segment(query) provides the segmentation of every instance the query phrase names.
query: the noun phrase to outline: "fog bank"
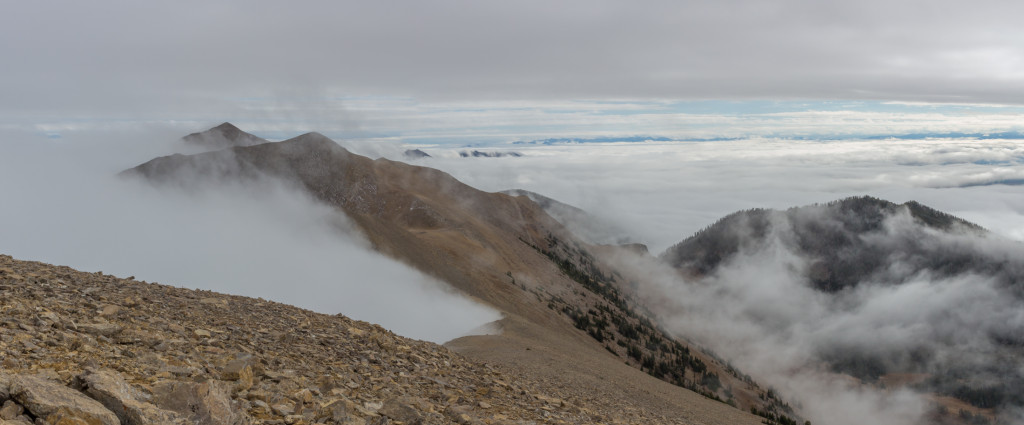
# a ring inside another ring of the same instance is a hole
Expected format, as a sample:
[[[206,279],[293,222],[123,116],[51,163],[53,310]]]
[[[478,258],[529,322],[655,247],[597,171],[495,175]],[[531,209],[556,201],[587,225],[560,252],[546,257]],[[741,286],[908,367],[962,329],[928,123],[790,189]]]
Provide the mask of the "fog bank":
[[[449,290],[446,285],[403,264],[371,251],[365,239],[350,225],[344,214],[317,203],[300,191],[271,179],[248,185],[211,186],[194,193],[152,186],[143,181],[116,177],[116,173],[158,156],[186,149],[176,138],[186,133],[176,128],[155,129],[147,127],[133,131],[65,133],[63,138],[49,139],[36,134],[8,132],[0,136],[0,181],[6,182],[0,217],[0,251],[16,258],[47,262],[167,284],[263,298],[376,323],[405,336],[441,342],[461,336],[483,324],[501,318],[498,313]]]

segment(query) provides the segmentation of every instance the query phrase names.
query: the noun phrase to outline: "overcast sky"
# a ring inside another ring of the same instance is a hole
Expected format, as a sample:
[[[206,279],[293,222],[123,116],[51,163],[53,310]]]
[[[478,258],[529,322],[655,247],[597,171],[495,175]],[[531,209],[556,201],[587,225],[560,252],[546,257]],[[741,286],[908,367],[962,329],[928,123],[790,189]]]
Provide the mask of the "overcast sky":
[[[410,1],[402,2],[133,2],[129,1],[65,2],[5,1],[0,19],[0,112],[4,124],[66,120],[213,120],[219,117],[259,120],[261,111],[295,108],[329,98],[397,97],[423,103],[525,101],[535,105],[568,100],[860,100],[1024,104],[1024,3],[1016,1],[883,1],[831,2],[799,0],[609,2],[588,0],[553,2]],[[354,127],[341,106],[325,121]]]

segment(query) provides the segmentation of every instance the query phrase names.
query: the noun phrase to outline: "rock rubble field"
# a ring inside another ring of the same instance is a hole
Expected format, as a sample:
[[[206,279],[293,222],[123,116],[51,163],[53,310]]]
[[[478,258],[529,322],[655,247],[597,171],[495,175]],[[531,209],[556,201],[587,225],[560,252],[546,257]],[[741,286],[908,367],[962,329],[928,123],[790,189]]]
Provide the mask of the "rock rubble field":
[[[562,393],[496,366],[474,362],[440,345],[400,337],[378,326],[337,315],[321,314],[266,300],[175,287],[16,259],[0,254],[0,425],[187,424],[233,425],[250,424],[447,424],[637,423],[664,422],[667,418],[650,418],[607,400],[581,399],[577,391]]]

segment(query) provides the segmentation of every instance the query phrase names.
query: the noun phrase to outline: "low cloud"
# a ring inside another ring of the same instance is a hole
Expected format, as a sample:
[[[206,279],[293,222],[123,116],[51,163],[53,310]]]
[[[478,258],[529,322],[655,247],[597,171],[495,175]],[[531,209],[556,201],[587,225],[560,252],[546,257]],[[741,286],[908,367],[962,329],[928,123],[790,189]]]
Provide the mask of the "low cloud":
[[[1024,186],[992,185],[961,187],[966,183],[1014,177],[1024,168],[1024,154],[1018,141],[992,140],[952,140],[904,141],[892,140],[806,141],[756,139],[708,142],[662,142],[559,146],[515,146],[523,158],[495,158],[484,161],[465,161],[443,154],[456,148],[423,148],[435,157],[417,160],[416,164],[439,168],[482,190],[497,191],[515,188],[533,191],[580,208],[613,223],[658,253],[731,212],[752,208],[785,208],[835,200],[851,196],[868,195],[897,202],[913,200],[977,223],[998,234],[1020,240],[1024,234],[1024,201],[1017,201],[1024,192]]]
[[[159,132],[145,126],[134,131],[65,133],[61,139],[46,139],[37,134],[8,132],[1,138],[0,181],[8,182],[0,215],[0,252],[22,259],[43,261],[179,286],[265,298],[331,314],[336,313],[379,324],[402,335],[439,342],[461,336],[486,323],[501,318],[497,312],[453,292],[447,286],[403,264],[375,253],[342,213],[312,201],[306,194],[273,179],[245,185],[211,186],[192,191],[154,187],[140,179],[120,178],[115,173],[156,157],[184,148],[176,138],[187,132],[172,128]]]
[[[1024,423],[1015,396],[1023,383],[1015,359],[1024,318],[1019,289],[1013,284],[1024,266],[1024,245],[998,237],[969,234],[949,234],[916,226],[905,210],[887,218],[882,230],[860,236],[870,247],[892,251],[883,270],[835,294],[814,289],[807,272],[814,260],[796,249],[797,238],[782,215],[774,215],[764,243],[750,244],[704,278],[684,279],[672,269],[651,259],[620,257],[616,262],[636,277],[638,296],[652,305],[652,310],[670,331],[711,349],[760,382],[775,387],[815,423],[845,424],[870,423],[912,425],[929,423],[936,406],[928,391],[951,395],[962,384],[984,391],[995,388],[1001,394],[994,397],[974,396],[972,401],[1000,406],[1001,419],[1009,423]],[[979,268],[951,275],[921,268],[919,263],[900,255],[917,251],[899,249],[905,240],[917,240],[926,250],[970,252]],[[893,372],[912,372],[908,387]],[[999,264],[1002,268],[986,274],[984,264]],[[861,376],[863,382],[849,376]]]

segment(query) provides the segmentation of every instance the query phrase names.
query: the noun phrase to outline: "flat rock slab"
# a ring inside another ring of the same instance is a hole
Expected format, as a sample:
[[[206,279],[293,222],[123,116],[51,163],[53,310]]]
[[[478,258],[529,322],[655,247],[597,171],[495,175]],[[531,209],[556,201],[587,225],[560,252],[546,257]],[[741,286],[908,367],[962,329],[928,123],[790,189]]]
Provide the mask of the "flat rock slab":
[[[81,377],[84,384],[84,392],[116,414],[124,425],[148,425],[153,424],[184,425],[188,422],[181,416],[173,412],[161,409],[145,401],[149,397],[135,388],[119,375],[111,371],[103,370],[97,371],[93,370]]]
[[[23,375],[14,375],[10,381],[10,396],[24,407],[29,412],[36,417],[45,418],[50,423],[82,423],[92,425],[120,425],[120,421],[116,415],[97,401],[92,399],[81,393],[58,383],[35,376]]]
[[[154,384],[152,403],[161,408],[175,412],[186,417],[190,423],[201,425],[246,425],[250,423],[247,417],[238,410],[232,400],[229,392],[216,382],[212,381],[201,383],[173,381],[165,381]]]

